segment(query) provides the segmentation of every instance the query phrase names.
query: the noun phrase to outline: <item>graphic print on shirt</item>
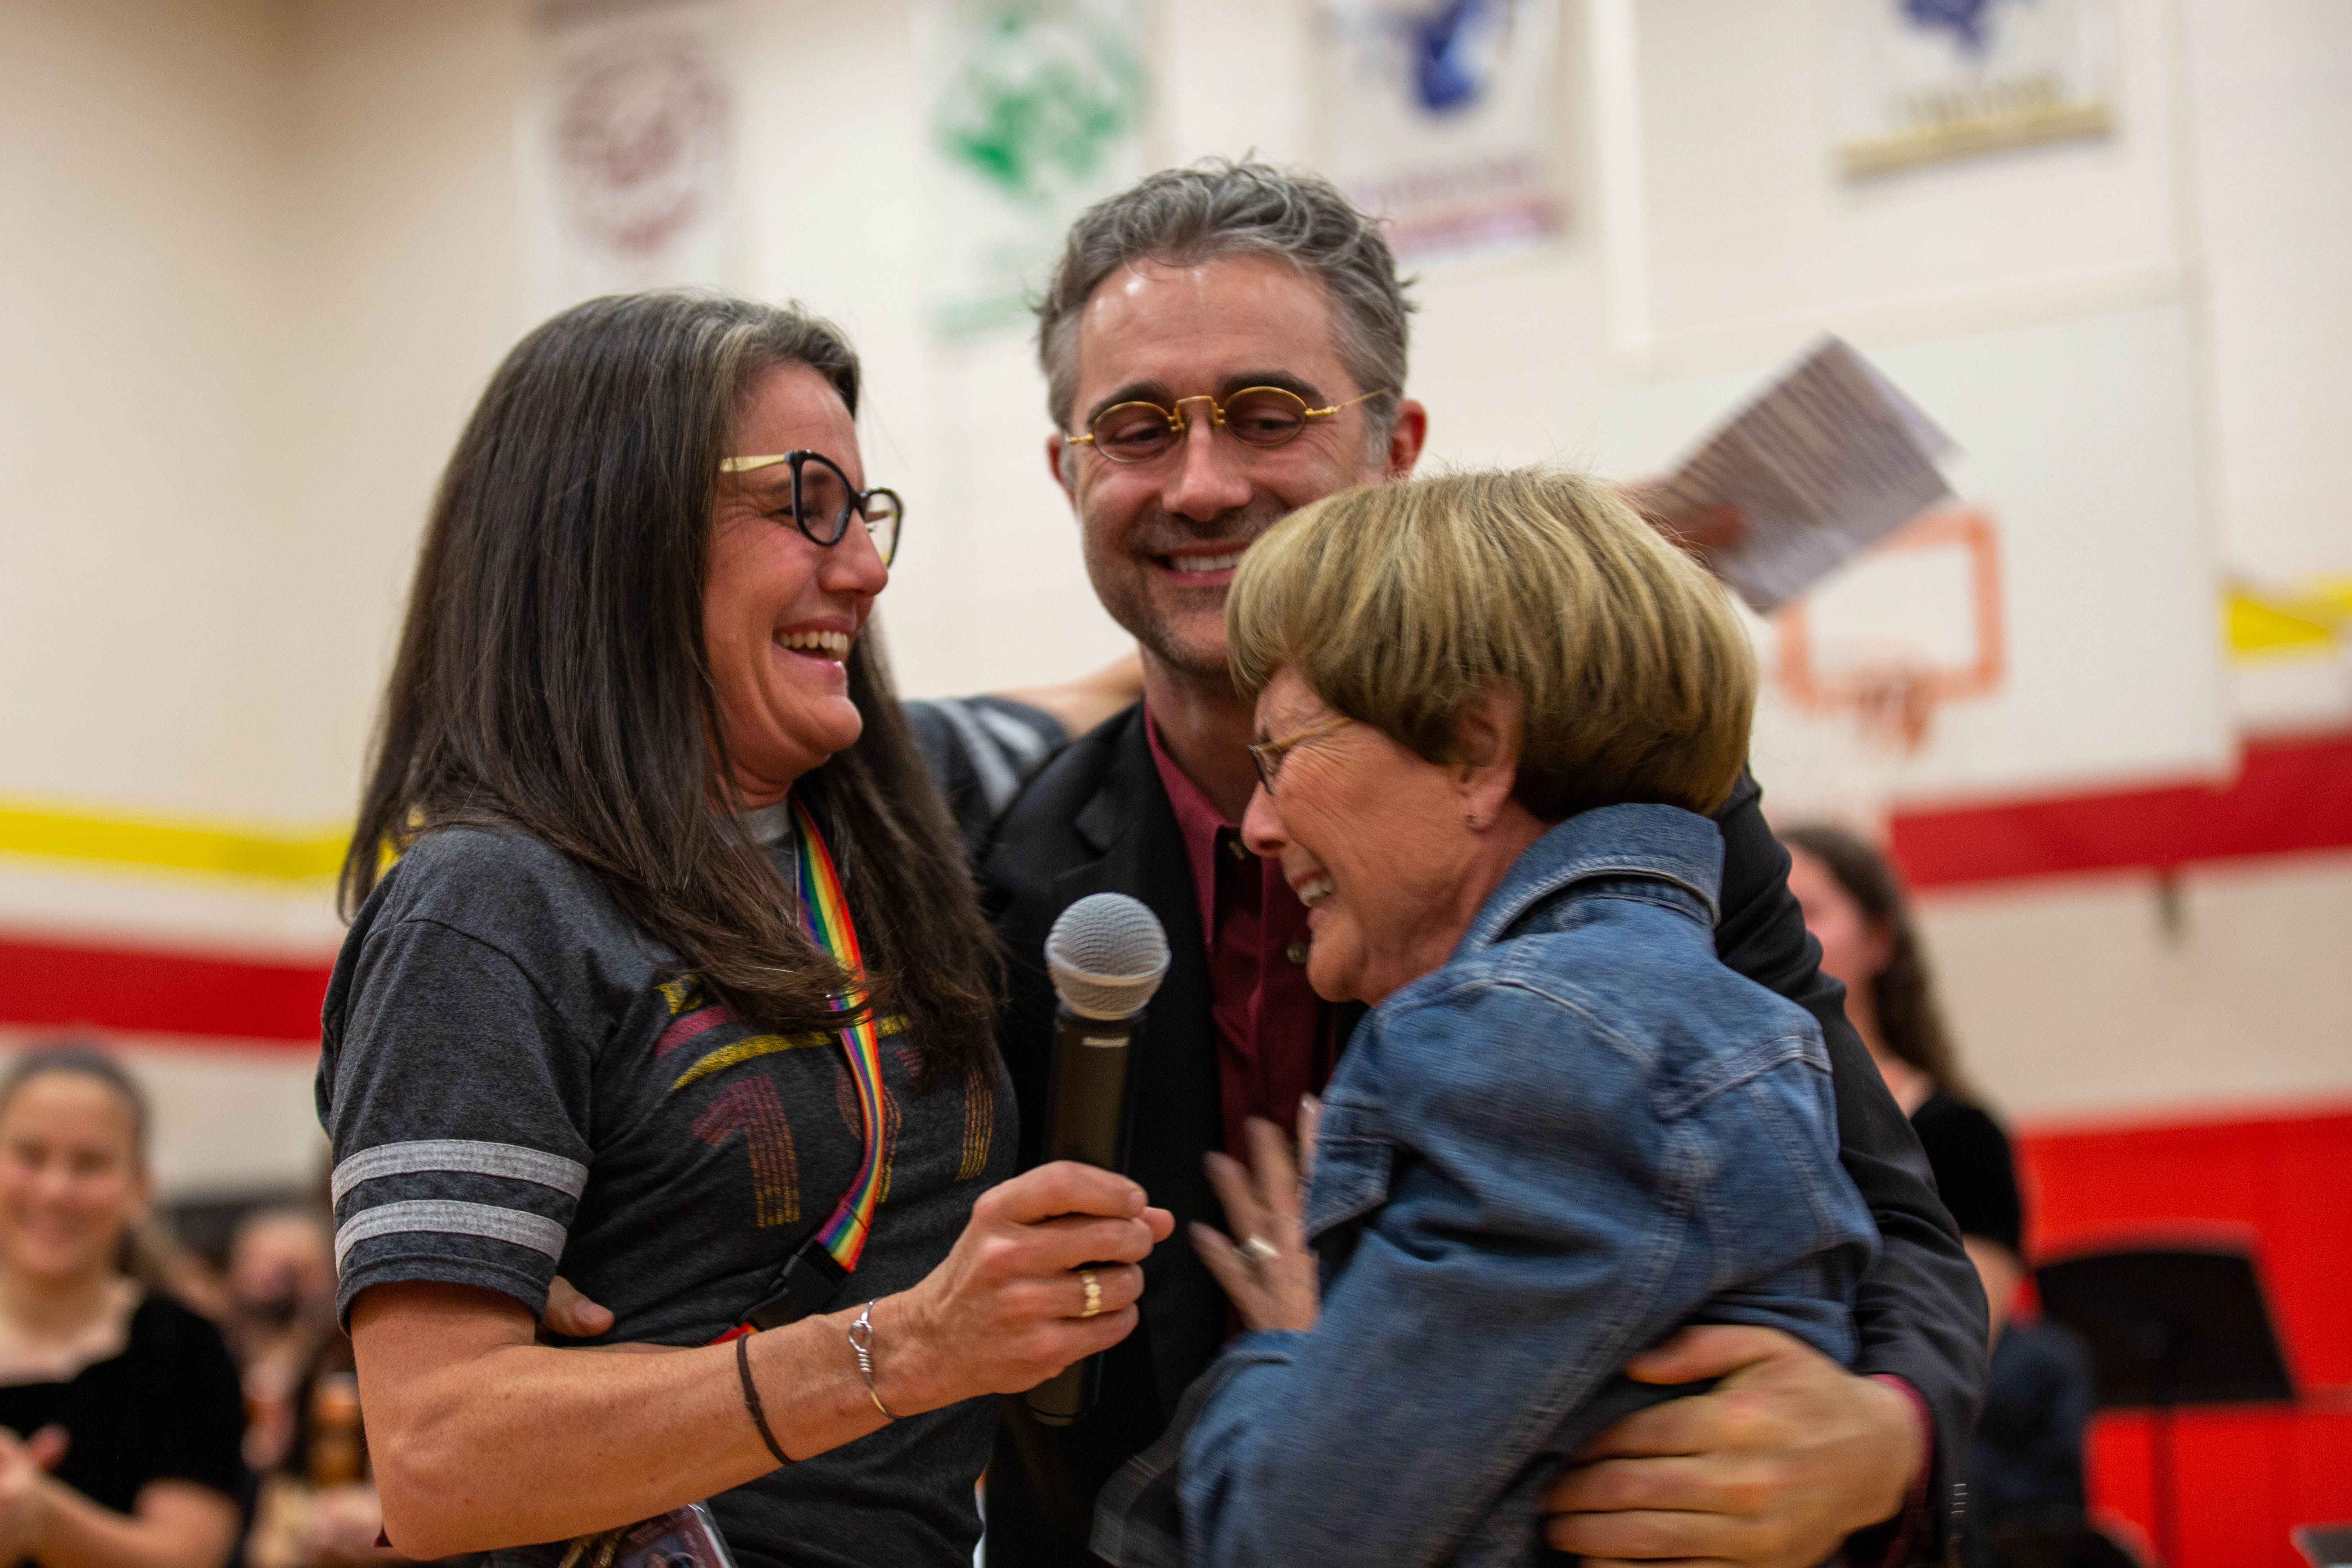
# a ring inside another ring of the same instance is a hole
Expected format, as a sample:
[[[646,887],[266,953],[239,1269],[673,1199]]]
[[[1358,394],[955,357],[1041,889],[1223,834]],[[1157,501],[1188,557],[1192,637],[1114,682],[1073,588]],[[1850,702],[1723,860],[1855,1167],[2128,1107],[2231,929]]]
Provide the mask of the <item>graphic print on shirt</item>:
[[[753,1179],[756,1224],[764,1227],[795,1224],[800,1218],[798,1168],[790,1124],[773,1083],[763,1077],[740,1079],[723,1087],[692,1125],[694,1134],[711,1148],[720,1148],[733,1133],[741,1132],[748,1147]]]
[[[753,1179],[757,1223],[763,1227],[798,1223],[801,1217],[800,1175],[789,1119],[772,1084],[764,1079],[748,1079],[724,1086],[691,1125],[694,1136],[715,1150],[739,1131],[744,1138]],[[761,1033],[728,1037],[743,1022],[731,1007],[712,998],[698,976],[688,974],[660,982],[656,987],[672,1018],[654,1043],[656,1058],[675,1058],[683,1066],[666,1091],[670,1093],[751,1060],[780,1052],[832,1046],[838,1037],[813,1031],[791,1035]],[[955,1181],[978,1180],[987,1170],[997,1108],[991,1072],[976,1063],[961,1074],[963,1118]],[[877,1205],[887,1202],[904,1112],[898,1094],[885,1085],[881,1091],[884,1116]],[[845,1127],[862,1141],[864,1131],[856,1082],[845,1061],[835,1061],[835,1099]],[[921,1063],[911,1043],[900,1043],[892,1051],[911,1083],[919,1078]],[[885,1037],[904,1034],[904,1016],[893,1015],[877,1021],[877,1034]]]
[[[954,1180],[961,1182],[979,1178],[987,1169],[995,1115],[995,1104],[991,1074],[987,1068],[977,1062],[968,1065],[963,1075],[964,1113],[961,1157]]]
[[[742,1022],[730,1006],[711,1000],[697,977],[689,975],[665,981],[657,986],[673,1016],[656,1042],[655,1054],[658,1059],[696,1045],[716,1031]],[[698,1079],[749,1060],[787,1050],[824,1047],[835,1040],[835,1035],[812,1031],[793,1035],[757,1033],[721,1043],[693,1060],[668,1087],[672,1093]],[[877,1032],[885,1036],[904,1030],[904,1017],[893,1016],[877,1021]]]

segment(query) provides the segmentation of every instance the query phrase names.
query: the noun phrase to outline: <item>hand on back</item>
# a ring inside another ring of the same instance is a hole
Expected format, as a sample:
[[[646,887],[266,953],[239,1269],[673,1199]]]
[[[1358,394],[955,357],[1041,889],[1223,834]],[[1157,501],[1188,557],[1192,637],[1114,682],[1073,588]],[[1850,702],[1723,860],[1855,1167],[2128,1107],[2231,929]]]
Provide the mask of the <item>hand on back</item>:
[[[1619,1563],[1703,1559],[1764,1568],[1803,1568],[1827,1559],[1848,1535],[1895,1515],[1926,1457],[1922,1424],[1902,1392],[1876,1380],[1856,1376],[1788,1335],[1760,1328],[1706,1326],[1686,1330],[1627,1369],[1637,1381],[1669,1384],[1721,1378],[1713,1393],[1654,1405],[1616,1423],[1598,1436],[1546,1499],[1548,1543],[1598,1568]]]

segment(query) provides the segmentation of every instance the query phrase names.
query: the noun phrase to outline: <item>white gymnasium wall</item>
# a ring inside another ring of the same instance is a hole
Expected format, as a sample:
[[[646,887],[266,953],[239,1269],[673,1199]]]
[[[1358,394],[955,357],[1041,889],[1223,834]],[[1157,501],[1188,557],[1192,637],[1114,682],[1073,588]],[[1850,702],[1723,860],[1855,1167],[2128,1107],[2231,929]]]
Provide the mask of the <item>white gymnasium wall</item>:
[[[1960,1041],[1990,1092],[2017,1115],[2077,1121],[2153,1114],[2206,1118],[2239,1104],[2340,1104],[2352,1095],[2352,973],[2337,957],[2352,921],[2352,854],[2281,857],[2189,870],[2169,904],[2152,877],[2119,875],[1942,893],[1926,902],[1922,924]],[[2272,582],[2352,572],[2352,444],[2342,437],[2352,395],[2352,307],[2342,286],[2352,254],[2352,184],[2341,173],[2352,150],[2352,9],[2323,0],[2179,0],[2169,7],[2180,261],[2198,326],[2212,549],[2219,570]],[[2342,665],[2306,661],[2301,668],[2240,673],[2267,681],[2292,725],[2343,724],[2352,704]]]
[[[0,795],[306,825],[346,816],[424,510],[439,465],[489,368],[524,327],[515,126],[534,68],[533,11],[520,0],[0,0],[0,660],[35,678],[0,682]],[[1633,120],[1604,126],[1593,117],[1585,4],[1570,0],[1562,30],[1568,232],[1538,252],[1421,267],[1412,391],[1433,406],[1432,458],[1476,463],[1555,458],[1633,470],[1671,456],[1673,431],[1636,431],[1627,410],[1675,385],[1738,385],[1824,326],[1888,353],[2153,309],[2191,322],[2206,542],[2215,559],[2276,573],[2352,569],[2344,503],[2352,312],[2338,286],[2352,243],[2352,14],[2328,0],[2121,0],[2122,110],[2115,137],[1848,187],[1827,171],[1830,0],[1635,0]],[[932,694],[1046,680],[1111,657],[1124,641],[1087,595],[1067,512],[1046,474],[1042,384],[1019,333],[941,345],[918,324],[921,133],[910,1],[740,0],[745,289],[801,298],[849,326],[872,371],[864,435],[869,472],[908,494],[913,531],[883,613],[905,689]],[[2150,933],[2146,888],[2025,889],[1934,901],[1927,929],[1968,1046],[1995,1095],[2023,1112],[2352,1088],[2342,1003],[2311,983],[2303,933],[2346,910],[2352,869],[2252,868],[2189,883],[2188,940]],[[1155,163],[1215,153],[1311,160],[1307,0],[1167,0],[1155,12]],[[187,943],[321,952],[336,929],[323,900],[17,865],[0,868],[0,922],[131,928]],[[284,1091],[252,1139],[231,1150],[217,1109],[192,1112],[183,1173],[308,1165]],[[1639,182],[1615,206],[1594,172],[1631,132]],[[2147,432],[2150,465],[2184,461],[2179,433]]]
[[[0,534],[7,557],[0,572],[1,791],[18,795],[274,816],[289,806],[268,765],[280,710],[273,683],[286,628],[274,568],[287,531],[269,444],[257,437],[279,405],[276,374],[288,324],[278,304],[288,275],[286,59],[280,7],[265,3],[123,0],[0,6]]]
[[[1941,892],[1923,903],[1921,926],[1943,1001],[1966,1065],[1988,1095],[2014,1118],[2074,1125],[2136,1119],[2208,1121],[2245,1110],[2276,1112],[2352,1102],[2352,968],[2342,962],[2346,932],[2352,932],[2352,854],[2229,862],[2187,871],[2168,901],[2147,875],[2116,874],[2061,879],[2042,884]]]
[[[2347,409],[2352,409],[2352,312],[2345,289],[2352,247],[2352,182],[2344,172],[2352,143],[2352,9],[2334,0],[2179,0],[2186,17],[2187,181],[2195,210],[2194,248],[2210,328],[2211,417],[2218,468],[2221,553],[2233,569],[2273,580],[2352,571],[2352,442],[2345,438]]]

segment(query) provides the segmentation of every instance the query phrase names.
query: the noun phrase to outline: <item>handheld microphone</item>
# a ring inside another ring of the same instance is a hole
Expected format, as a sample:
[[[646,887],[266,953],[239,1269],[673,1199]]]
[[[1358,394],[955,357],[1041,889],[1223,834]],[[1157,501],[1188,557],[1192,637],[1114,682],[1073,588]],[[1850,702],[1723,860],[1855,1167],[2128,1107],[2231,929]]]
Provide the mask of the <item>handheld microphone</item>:
[[[1140,901],[1123,894],[1099,892],[1065,909],[1050,930],[1044,952],[1058,1000],[1052,1046],[1044,1157],[1048,1161],[1068,1159],[1115,1171],[1124,1166],[1132,1106],[1129,1056],[1144,1009],[1170,967],[1170,944],[1158,919]],[[1024,1395],[1033,1414],[1045,1425],[1068,1425],[1089,1412],[1099,1392],[1101,1354],[1097,1353],[1066,1369]]]

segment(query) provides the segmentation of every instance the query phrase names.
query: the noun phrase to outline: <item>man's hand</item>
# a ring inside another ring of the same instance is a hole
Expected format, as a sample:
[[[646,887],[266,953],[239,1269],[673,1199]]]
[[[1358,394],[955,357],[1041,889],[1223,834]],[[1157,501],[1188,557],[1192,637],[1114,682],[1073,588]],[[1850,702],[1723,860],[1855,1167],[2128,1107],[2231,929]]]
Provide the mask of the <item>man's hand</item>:
[[[1848,1535],[1895,1515],[1926,1459],[1926,1435],[1914,1405],[1897,1388],[1850,1373],[1787,1334],[1766,1329],[1717,1326],[1691,1328],[1627,1368],[1635,1380],[1664,1384],[1721,1378],[1708,1394],[1671,1401],[1633,1415],[1599,1435],[1546,1500],[1548,1542],[1599,1568],[1615,1563],[1674,1559],[1748,1564],[1752,1568],[1802,1568],[1827,1559]]]
[[[545,1332],[574,1339],[591,1339],[605,1333],[614,1326],[614,1313],[586,1297],[560,1275],[551,1281],[546,1304],[541,1318],[541,1327]]]

